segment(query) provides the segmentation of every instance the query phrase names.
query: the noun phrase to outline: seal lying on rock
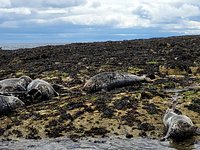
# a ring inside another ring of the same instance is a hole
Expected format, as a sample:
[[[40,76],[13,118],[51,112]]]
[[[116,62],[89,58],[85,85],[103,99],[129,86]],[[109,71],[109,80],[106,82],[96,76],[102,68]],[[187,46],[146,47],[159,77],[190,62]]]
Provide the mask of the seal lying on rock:
[[[161,141],[163,141],[169,138],[178,139],[178,140],[187,138],[194,135],[200,135],[200,130],[199,128],[194,126],[190,118],[185,115],[180,115],[174,112],[175,111],[175,107],[171,108],[173,109],[167,109],[164,115],[163,120],[164,125],[167,130],[167,131],[166,135],[162,138],[161,137]]]
[[[87,81],[86,82],[83,88],[83,90],[90,92],[102,90],[110,90],[119,87],[127,86],[132,85],[135,83],[140,82],[152,82],[152,80],[144,75],[143,76],[139,76],[127,73],[108,72],[107,72],[102,72],[104,73],[100,73],[92,77]]]
[[[3,94],[10,94],[14,93],[13,94],[18,92],[21,91],[26,91],[27,85],[33,80],[30,77],[26,76],[22,76],[19,78],[13,78],[5,79],[0,81],[0,93]]]
[[[12,96],[8,96],[0,95],[0,114],[5,114],[10,112],[11,111],[15,110],[17,108],[21,107],[25,105],[24,102],[22,102],[19,98]]]
[[[39,79],[36,79],[32,81],[27,87],[27,93],[35,99],[38,99],[45,100],[49,99],[54,96],[58,96],[59,95],[49,83],[43,80]]]

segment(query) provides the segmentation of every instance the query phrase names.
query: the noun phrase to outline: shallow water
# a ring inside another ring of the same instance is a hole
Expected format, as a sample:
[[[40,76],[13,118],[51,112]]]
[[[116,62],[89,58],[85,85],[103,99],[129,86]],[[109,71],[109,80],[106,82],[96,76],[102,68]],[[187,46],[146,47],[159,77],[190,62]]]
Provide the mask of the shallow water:
[[[175,149],[181,150],[185,150],[200,149],[200,142],[196,141],[195,140],[195,139],[188,140],[182,143],[182,142],[178,143],[166,141],[165,142],[161,142],[158,140],[149,139],[145,138],[135,138],[129,139],[120,137],[113,137],[111,138],[92,138],[82,139],[75,141],[73,141],[67,138],[46,139],[40,140],[29,140],[9,141],[1,141],[0,144],[0,149],[19,150],[23,149],[28,150],[69,150],[67,149],[74,150],[126,150],[134,150],[132,149],[141,150],[177,150]]]

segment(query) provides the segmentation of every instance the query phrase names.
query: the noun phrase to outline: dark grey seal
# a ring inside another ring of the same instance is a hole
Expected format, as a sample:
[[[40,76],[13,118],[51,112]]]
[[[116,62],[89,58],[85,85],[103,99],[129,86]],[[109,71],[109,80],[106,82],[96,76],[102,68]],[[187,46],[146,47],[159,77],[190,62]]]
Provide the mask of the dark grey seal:
[[[175,110],[174,106],[172,109],[167,109],[164,115],[163,120],[164,125],[167,131],[166,135],[162,138],[161,137],[161,141],[163,141],[169,138],[176,139],[176,140],[180,140],[185,139],[194,135],[200,135],[200,129],[197,127],[195,127],[192,121],[188,116],[184,115],[180,115],[174,112]]]
[[[22,102],[19,98],[12,96],[8,96],[0,95],[0,114],[6,114],[16,109],[17,108],[25,106],[24,102]]]
[[[21,91],[26,91],[27,85],[33,80],[30,77],[26,76],[22,76],[19,78],[13,78],[5,79],[0,81],[0,93],[3,94],[10,94]]]
[[[139,76],[127,73],[108,72],[107,72],[102,72],[104,73],[100,73],[92,77],[88,80],[86,82],[83,88],[83,90],[90,92],[92,92],[102,90],[110,90],[116,88],[133,85],[134,83],[141,82],[152,82],[152,80],[144,75],[143,76]]]
[[[49,83],[41,79],[36,79],[32,81],[27,87],[27,93],[35,99],[47,100],[55,96],[58,96],[59,95]]]

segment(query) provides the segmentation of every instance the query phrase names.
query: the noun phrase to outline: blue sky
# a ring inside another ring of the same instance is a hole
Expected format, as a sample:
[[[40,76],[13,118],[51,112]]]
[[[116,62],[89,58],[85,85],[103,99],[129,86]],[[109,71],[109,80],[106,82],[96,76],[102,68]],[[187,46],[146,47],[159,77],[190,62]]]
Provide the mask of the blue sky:
[[[0,0],[0,43],[33,43],[80,42],[96,41],[119,40],[135,39],[142,38],[161,37],[183,35],[200,34],[200,5],[199,0],[122,0],[35,0],[31,1],[23,0]]]

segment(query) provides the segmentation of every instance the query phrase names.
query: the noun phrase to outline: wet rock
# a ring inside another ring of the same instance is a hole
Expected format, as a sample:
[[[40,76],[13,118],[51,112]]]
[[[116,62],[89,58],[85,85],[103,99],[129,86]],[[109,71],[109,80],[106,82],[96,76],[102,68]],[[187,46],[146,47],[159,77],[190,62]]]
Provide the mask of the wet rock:
[[[0,127],[0,135],[3,135],[5,131],[5,129]]]
[[[50,138],[54,138],[63,136],[62,132],[61,134],[59,130],[61,128],[54,127],[56,128],[53,128],[49,130],[50,129],[45,129],[46,135]]]
[[[82,107],[84,106],[83,102],[71,102],[69,103],[65,106],[67,110],[71,110]]]
[[[154,97],[155,96],[151,93],[147,91],[143,91],[141,94],[141,98],[144,99],[150,99]]]
[[[142,131],[138,134],[140,135],[138,136],[145,137],[147,136],[146,132]]]
[[[121,117],[121,120],[124,121],[124,124],[132,127],[138,124],[141,124],[141,121],[138,119],[137,118],[138,114],[139,115],[137,111],[133,110],[129,110],[131,111],[127,111],[126,114]]]
[[[68,112],[64,112],[60,114],[60,119],[59,117],[60,121],[59,122],[66,120],[70,120],[73,121],[74,119],[71,114],[67,113]]]
[[[13,130],[12,133],[16,135],[16,137],[20,138],[24,136],[23,135],[21,131],[17,130]]]
[[[161,111],[158,109],[157,110],[157,106],[155,104],[151,103],[149,104],[144,104],[146,105],[142,108],[146,109],[149,114],[154,115],[152,114],[157,114]]]
[[[145,123],[141,123],[138,128],[141,130],[146,131],[150,131],[155,130],[155,127],[152,125],[146,122]]]
[[[193,99],[191,104],[187,106],[188,105],[183,106],[186,107],[190,110],[191,110],[200,114],[200,99]]]
[[[104,136],[108,133],[110,132],[104,128],[100,128],[94,127],[95,128],[91,128],[89,131],[85,131],[85,134],[90,136],[99,135]]]
[[[75,119],[79,117],[85,113],[85,110],[80,111],[76,112],[76,114],[72,117]]]
[[[126,134],[126,138],[130,138],[128,139],[133,138],[133,135],[131,134]]]
[[[26,136],[26,139],[41,139],[40,135],[39,137],[38,134],[38,130],[36,128],[30,127],[29,128],[29,132]]]
[[[101,116],[108,118],[112,118],[115,111],[114,110],[112,107],[104,107],[100,109],[99,110],[104,114]]]
[[[125,110],[129,108],[132,108],[134,104],[133,100],[129,97],[124,97],[121,99],[117,100],[113,103],[115,108],[121,110]]]
[[[115,111],[113,107],[109,106],[107,106],[107,101],[108,101],[107,97],[102,97],[98,99],[93,103],[96,105],[95,110],[97,110],[102,113],[102,117],[111,118],[112,118]]]

